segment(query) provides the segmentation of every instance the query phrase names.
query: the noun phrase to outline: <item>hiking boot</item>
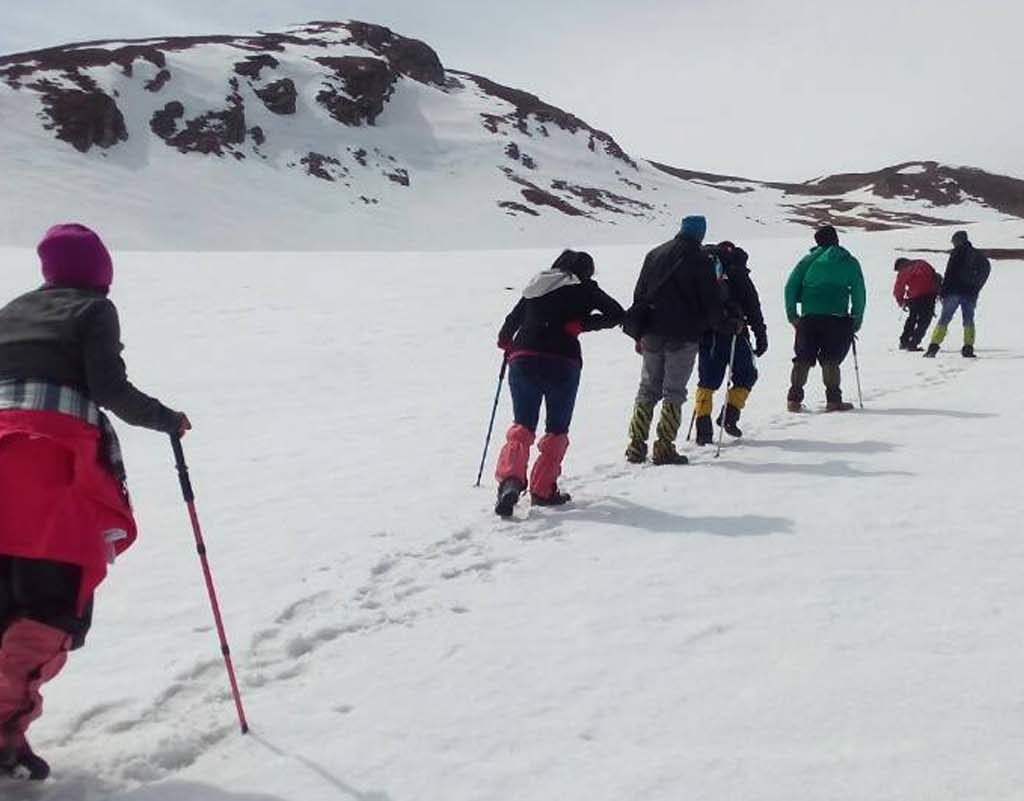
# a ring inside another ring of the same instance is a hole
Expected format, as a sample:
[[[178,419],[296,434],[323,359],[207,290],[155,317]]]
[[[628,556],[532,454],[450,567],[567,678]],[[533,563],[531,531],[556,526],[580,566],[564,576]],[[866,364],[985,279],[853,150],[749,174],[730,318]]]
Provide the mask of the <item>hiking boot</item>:
[[[799,401],[787,400],[787,411],[791,413],[799,413],[804,411],[803,403]]]
[[[50,766],[45,760],[33,752],[27,741],[22,740],[21,746],[4,748],[0,753],[0,775],[19,780],[44,781],[50,774]]]
[[[922,352],[925,350],[919,345],[909,345],[904,349],[911,352]]]
[[[963,357],[968,358],[976,358],[976,354],[972,345],[964,345],[961,352]]]
[[[684,455],[678,453],[673,443],[662,440],[657,440],[654,444],[652,459],[652,463],[657,466],[668,465],[684,465],[689,463],[688,458]]]
[[[742,430],[738,428],[738,421],[740,417],[740,410],[731,404],[727,404],[725,408],[718,418],[718,424],[724,427],[725,432],[735,438],[739,438],[743,436]]]
[[[854,404],[852,403],[839,400],[834,401],[827,401],[825,409],[826,412],[842,412],[849,411],[854,409]]]
[[[631,440],[625,451],[626,460],[630,463],[635,464],[641,464],[645,462],[647,458],[647,453],[648,447],[646,442],[642,441]]]
[[[933,343],[929,345],[927,350],[924,354],[924,358],[935,358],[939,350],[940,345]]]
[[[701,415],[696,418],[695,423],[695,428],[696,432],[695,439],[695,443],[699,446],[703,446],[712,444],[714,439],[713,425],[710,415]]]
[[[497,501],[495,507],[495,513],[502,518],[507,518],[512,516],[514,508],[521,494],[525,489],[525,484],[519,480],[514,478],[509,478],[501,482],[498,489]]]
[[[546,507],[566,505],[571,499],[571,495],[561,491],[556,487],[552,495],[545,497],[540,496],[531,492],[531,503],[535,506],[541,506]]]

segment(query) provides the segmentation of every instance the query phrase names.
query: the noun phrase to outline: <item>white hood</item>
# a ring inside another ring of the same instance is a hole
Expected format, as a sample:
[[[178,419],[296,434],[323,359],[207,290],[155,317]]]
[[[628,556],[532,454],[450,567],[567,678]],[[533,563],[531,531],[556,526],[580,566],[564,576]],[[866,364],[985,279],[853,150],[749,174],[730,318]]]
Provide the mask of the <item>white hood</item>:
[[[580,279],[574,275],[559,270],[549,269],[540,273],[533,278],[523,291],[523,297],[527,299],[538,298],[566,286],[577,285],[581,283]]]

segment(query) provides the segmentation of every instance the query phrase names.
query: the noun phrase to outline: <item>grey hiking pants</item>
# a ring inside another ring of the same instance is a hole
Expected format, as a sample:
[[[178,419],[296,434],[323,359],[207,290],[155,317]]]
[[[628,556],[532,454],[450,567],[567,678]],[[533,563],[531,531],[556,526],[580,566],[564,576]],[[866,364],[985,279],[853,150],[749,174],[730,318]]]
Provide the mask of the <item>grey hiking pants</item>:
[[[646,335],[641,339],[643,360],[640,384],[636,400],[638,404],[653,406],[662,400],[680,404],[684,403],[687,397],[687,386],[692,374],[699,350],[699,343],[672,339],[654,335]]]

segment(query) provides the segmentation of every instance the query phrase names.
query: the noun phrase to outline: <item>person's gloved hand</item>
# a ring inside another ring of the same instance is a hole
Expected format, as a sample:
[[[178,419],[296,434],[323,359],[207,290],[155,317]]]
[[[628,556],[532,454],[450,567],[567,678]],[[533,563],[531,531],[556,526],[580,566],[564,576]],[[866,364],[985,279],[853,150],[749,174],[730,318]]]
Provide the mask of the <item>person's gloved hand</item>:
[[[754,352],[757,357],[763,356],[768,351],[768,342],[766,332],[765,330],[760,330],[755,333],[755,345]]]
[[[643,347],[641,339],[636,339],[634,345],[634,349],[637,354],[642,355],[643,353]]]
[[[575,320],[564,323],[563,329],[567,334],[574,337],[578,337],[584,330],[582,321],[576,320]]]
[[[182,412],[177,412],[179,424],[179,426],[177,434],[179,438],[185,436],[187,431],[192,430],[192,425],[187,415]]]
[[[854,318],[853,323],[853,330],[854,334],[858,333],[861,328],[862,324],[862,319]]]
[[[499,339],[497,342],[497,348],[506,352],[510,350],[512,346],[511,340]]]

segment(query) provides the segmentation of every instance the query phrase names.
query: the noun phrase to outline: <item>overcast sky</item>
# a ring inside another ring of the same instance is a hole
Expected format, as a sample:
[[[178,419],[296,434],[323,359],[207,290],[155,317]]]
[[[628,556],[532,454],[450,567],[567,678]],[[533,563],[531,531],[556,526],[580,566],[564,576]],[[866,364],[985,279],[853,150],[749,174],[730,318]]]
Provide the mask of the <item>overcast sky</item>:
[[[84,39],[176,34],[227,33],[277,28],[312,19],[359,19],[381,23],[433,45],[446,66],[472,71],[533,92],[613,134],[633,154],[689,168],[775,179],[804,179],[828,172],[875,168],[903,160],[932,158],[1024,176],[1024,89],[1024,2],[1017,0],[532,0],[498,3],[479,0],[150,0],[0,0],[0,52],[7,53]]]

